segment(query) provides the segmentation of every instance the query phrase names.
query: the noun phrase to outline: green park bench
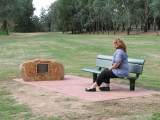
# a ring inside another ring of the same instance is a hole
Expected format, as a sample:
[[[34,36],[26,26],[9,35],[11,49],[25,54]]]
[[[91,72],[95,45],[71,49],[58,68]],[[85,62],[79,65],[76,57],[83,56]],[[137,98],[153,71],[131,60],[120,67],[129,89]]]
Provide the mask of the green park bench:
[[[130,82],[130,89],[131,91],[135,90],[135,80],[138,79],[139,75],[142,74],[144,64],[145,60],[139,59],[128,58],[129,68],[129,72],[133,74],[130,77],[130,75],[127,77],[121,79],[128,79]],[[101,69],[103,68],[107,68],[111,67],[113,63],[112,62],[113,56],[103,55],[99,55],[97,56],[96,67],[98,67],[97,71],[96,69],[91,69],[85,68],[81,69],[84,71],[93,73],[93,84],[97,78],[97,74],[100,74],[101,73]]]

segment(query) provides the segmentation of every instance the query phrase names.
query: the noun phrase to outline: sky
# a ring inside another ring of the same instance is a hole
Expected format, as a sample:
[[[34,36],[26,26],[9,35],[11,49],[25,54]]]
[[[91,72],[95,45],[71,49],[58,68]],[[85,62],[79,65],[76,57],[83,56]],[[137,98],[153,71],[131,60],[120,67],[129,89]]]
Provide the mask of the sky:
[[[57,0],[33,0],[33,4],[36,9],[34,12],[34,15],[40,16],[41,10],[42,7],[47,10],[51,4],[52,3],[56,1]]]

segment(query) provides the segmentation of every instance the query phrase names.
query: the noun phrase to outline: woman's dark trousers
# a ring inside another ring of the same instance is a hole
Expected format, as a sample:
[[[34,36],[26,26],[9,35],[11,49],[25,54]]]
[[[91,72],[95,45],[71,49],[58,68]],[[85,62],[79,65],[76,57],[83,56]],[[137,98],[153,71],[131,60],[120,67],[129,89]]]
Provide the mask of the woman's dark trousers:
[[[103,70],[99,75],[96,81],[99,87],[102,83],[102,82],[110,84],[110,78],[119,78],[115,75],[114,74],[112,71],[113,70],[110,70],[107,68]]]

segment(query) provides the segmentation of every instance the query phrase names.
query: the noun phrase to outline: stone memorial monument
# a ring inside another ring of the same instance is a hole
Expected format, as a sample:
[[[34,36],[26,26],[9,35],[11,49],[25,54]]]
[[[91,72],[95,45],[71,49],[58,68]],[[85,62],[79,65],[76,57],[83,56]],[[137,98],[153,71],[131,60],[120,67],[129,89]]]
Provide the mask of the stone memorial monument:
[[[36,59],[34,60],[32,60],[22,63],[19,68],[20,72],[21,75],[24,81],[46,81],[59,80],[63,80],[64,78],[64,66],[59,62],[52,60]]]

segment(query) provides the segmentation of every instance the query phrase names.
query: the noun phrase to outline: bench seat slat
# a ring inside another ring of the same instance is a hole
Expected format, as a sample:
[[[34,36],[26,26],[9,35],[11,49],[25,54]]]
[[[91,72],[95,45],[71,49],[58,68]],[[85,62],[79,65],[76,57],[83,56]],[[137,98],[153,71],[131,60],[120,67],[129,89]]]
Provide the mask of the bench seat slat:
[[[84,68],[81,70],[88,72],[99,74],[101,73],[101,71],[93,69]]]
[[[81,70],[88,72],[99,74],[103,71],[101,71],[93,69],[84,68]],[[121,78],[122,79],[136,79],[136,78],[132,76],[127,76],[129,77]]]

